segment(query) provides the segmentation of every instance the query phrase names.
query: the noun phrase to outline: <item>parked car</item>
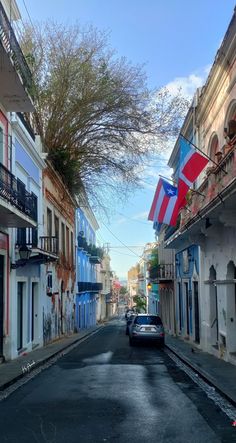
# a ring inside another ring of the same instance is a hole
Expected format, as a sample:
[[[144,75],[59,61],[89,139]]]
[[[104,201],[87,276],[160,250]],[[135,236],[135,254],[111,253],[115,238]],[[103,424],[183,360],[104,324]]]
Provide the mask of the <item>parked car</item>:
[[[129,328],[132,323],[133,319],[136,315],[133,311],[131,315],[129,315],[128,319],[127,317],[126,328],[126,335],[129,335]]]
[[[161,318],[157,315],[147,314],[137,314],[132,320],[132,322],[129,327],[129,340],[130,346],[133,346],[137,341],[144,342],[152,341],[158,344],[163,348],[165,341],[165,336],[164,329]]]

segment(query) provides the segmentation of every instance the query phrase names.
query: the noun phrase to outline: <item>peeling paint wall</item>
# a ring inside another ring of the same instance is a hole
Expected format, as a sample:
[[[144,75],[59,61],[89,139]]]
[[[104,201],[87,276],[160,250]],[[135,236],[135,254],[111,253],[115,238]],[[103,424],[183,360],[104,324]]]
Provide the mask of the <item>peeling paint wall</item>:
[[[44,205],[44,225],[45,231],[44,235],[49,235],[48,230],[51,230],[51,236],[57,236],[59,240],[58,249],[58,260],[50,262],[44,266],[44,287],[43,326],[44,344],[60,336],[70,334],[74,331],[75,309],[75,213],[76,205],[57,173],[49,164],[43,174],[45,204]],[[49,220],[53,221],[50,226]],[[49,219],[49,213],[51,214]]]

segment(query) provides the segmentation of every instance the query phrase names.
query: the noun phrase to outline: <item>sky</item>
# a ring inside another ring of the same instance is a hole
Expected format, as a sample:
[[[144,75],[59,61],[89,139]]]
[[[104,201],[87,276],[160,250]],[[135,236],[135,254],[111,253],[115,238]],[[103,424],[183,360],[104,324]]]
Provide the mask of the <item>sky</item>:
[[[235,4],[235,0],[69,0],[17,0],[18,5],[23,19],[31,18],[32,22],[53,19],[59,22],[71,24],[77,21],[83,25],[92,25],[99,29],[108,32],[111,47],[116,50],[118,56],[124,56],[134,64],[142,64],[146,73],[148,86],[152,88],[166,86],[173,92],[181,85],[184,94],[189,97],[193,95],[197,87],[201,86],[204,82],[232,17]],[[127,273],[129,268],[137,263],[144,247],[145,243],[155,241],[152,223],[147,221],[147,217],[153,198],[159,174],[170,176],[171,172],[166,165],[169,157],[169,153],[159,155],[146,170],[144,178],[144,187],[131,196],[125,205],[113,208],[113,214],[110,220],[104,224],[103,220],[98,219],[100,226],[97,237],[101,244],[109,244],[112,268],[117,274],[121,280],[127,279]]]

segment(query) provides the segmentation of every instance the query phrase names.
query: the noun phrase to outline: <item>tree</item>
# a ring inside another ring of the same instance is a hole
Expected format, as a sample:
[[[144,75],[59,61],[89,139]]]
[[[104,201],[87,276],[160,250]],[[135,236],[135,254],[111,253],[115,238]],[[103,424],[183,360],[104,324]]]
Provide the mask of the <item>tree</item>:
[[[187,102],[179,94],[173,98],[165,88],[151,93],[146,86],[146,79],[141,66],[134,66],[124,58],[117,58],[110,48],[106,34],[93,28],[81,29],[79,25],[65,25],[49,22],[38,26],[26,26],[21,45],[33,74],[34,82],[33,92],[35,103],[34,124],[43,141],[44,146],[48,153],[48,157],[61,175],[72,193],[78,193],[82,184],[95,205],[106,205],[107,189],[114,200],[118,192],[120,199],[126,196],[127,192],[139,183],[140,168],[151,152],[155,152],[157,144],[161,145],[178,132],[181,120],[186,111]]]
[[[146,312],[146,298],[143,296],[139,294],[135,296],[134,295],[133,300],[135,304],[136,311],[139,313]]]
[[[127,287],[123,286],[121,286],[120,291],[120,295],[126,295],[127,293]]]

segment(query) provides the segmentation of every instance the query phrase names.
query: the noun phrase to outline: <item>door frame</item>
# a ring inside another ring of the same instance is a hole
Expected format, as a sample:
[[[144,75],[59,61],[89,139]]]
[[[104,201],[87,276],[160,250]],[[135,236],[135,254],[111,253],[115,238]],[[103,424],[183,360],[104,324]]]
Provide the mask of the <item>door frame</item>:
[[[30,281],[30,293],[31,301],[30,299],[31,317],[31,323],[30,334],[32,345],[36,345],[39,344],[39,279],[37,278],[32,278]],[[37,286],[36,287],[34,291],[34,304],[33,301],[33,285]]]
[[[200,319],[199,300],[199,282],[198,280],[194,280],[193,283],[193,294],[194,312],[194,329],[195,341],[196,343],[200,343]],[[196,288],[197,286],[197,290],[196,292]]]

